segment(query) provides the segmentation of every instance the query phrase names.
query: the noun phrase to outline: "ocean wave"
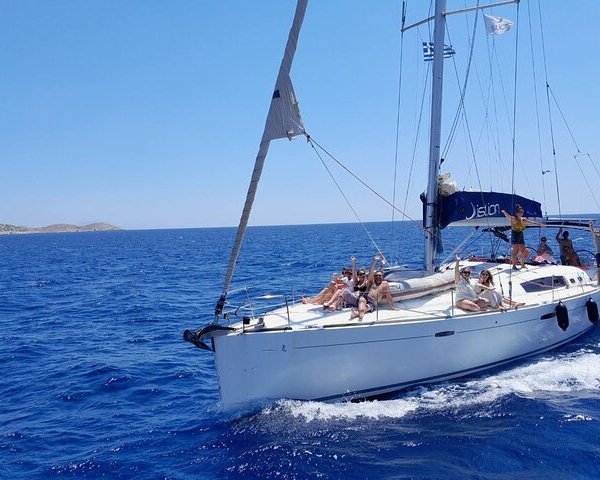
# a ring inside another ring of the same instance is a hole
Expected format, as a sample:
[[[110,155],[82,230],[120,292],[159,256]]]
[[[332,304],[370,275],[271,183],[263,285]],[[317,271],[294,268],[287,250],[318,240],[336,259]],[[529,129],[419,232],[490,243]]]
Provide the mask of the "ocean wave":
[[[387,400],[371,400],[356,402],[327,403],[308,401],[281,400],[273,407],[268,407],[261,412],[267,415],[275,408],[286,412],[295,417],[303,417],[308,422],[315,420],[364,419],[402,418],[410,415],[453,414],[483,416],[493,415],[489,408],[514,395],[551,403],[556,401],[556,394],[575,394],[583,391],[600,393],[600,354],[590,352],[584,349],[578,352],[540,359],[529,365],[521,366],[473,380],[459,381],[419,387],[406,391],[398,398]]]

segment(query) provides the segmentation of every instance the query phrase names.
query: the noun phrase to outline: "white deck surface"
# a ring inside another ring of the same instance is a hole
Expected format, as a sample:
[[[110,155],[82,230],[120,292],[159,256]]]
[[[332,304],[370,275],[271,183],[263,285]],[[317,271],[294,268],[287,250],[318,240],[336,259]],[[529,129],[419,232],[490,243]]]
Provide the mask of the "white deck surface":
[[[245,326],[245,330],[254,330],[287,328],[296,329],[317,328],[391,322],[414,322],[494,313],[502,316],[508,313],[497,310],[488,310],[484,312],[467,312],[453,306],[455,291],[451,289],[444,292],[403,301],[398,301],[394,304],[401,310],[391,310],[386,302],[373,312],[367,313],[362,321],[357,318],[351,318],[351,308],[334,311],[327,311],[320,305],[296,303],[289,305],[289,315],[286,307],[276,309],[263,316],[264,325],[259,324],[257,319],[253,318],[250,325]],[[509,264],[494,264],[469,261],[461,262],[461,268],[468,265],[472,268],[474,284],[480,271],[487,268],[493,273],[496,288],[508,298],[510,289],[509,284],[513,285],[512,301],[525,303],[519,309],[525,309],[558,300],[569,298],[594,291],[596,286],[587,273],[577,268],[553,265],[530,266],[526,269],[514,271]],[[568,286],[539,292],[527,293],[520,287],[521,282],[532,281],[541,276],[548,277],[554,276],[566,277]],[[231,326],[240,327],[237,322]]]

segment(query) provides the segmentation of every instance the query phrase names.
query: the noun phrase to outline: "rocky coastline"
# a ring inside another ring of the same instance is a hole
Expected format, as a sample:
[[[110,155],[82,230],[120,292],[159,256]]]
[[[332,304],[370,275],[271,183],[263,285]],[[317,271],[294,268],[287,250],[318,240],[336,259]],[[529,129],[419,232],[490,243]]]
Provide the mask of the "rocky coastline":
[[[5,234],[19,234],[42,233],[62,233],[85,232],[110,231],[121,230],[121,228],[105,223],[93,223],[80,226],[72,224],[57,224],[41,227],[27,227],[0,223],[0,235]]]

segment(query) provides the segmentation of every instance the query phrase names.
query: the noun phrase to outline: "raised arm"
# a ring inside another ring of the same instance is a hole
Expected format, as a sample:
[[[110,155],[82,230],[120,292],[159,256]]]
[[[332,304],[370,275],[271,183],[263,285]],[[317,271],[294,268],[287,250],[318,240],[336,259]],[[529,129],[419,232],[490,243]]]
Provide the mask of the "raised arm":
[[[512,222],[514,218],[512,215],[508,214],[505,210],[501,210],[501,212],[512,224]]]
[[[560,233],[561,235],[563,228],[562,230],[562,226],[558,231],[555,237],[556,240],[560,243],[560,242],[562,239],[560,237]]]
[[[368,281],[372,283],[374,279],[374,273],[376,269],[375,268],[377,264],[381,259],[381,255],[376,255],[374,258],[369,270],[368,275]]]
[[[598,234],[598,233],[594,228],[594,224],[592,220],[590,220],[589,223],[589,228],[593,236],[597,236]]]

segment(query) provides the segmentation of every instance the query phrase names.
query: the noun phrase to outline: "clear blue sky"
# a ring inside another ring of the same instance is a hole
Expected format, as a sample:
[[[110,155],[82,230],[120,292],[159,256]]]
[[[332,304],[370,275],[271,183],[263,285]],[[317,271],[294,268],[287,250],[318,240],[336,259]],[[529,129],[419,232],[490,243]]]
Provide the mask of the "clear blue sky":
[[[220,0],[66,1],[0,0],[0,167],[0,222],[31,226],[102,221],[126,228],[237,226],[296,1],[289,0],[233,1]],[[385,196],[391,199],[396,119],[400,1],[319,0],[309,4],[292,75],[307,130],[343,162]],[[600,4],[594,0],[571,2],[543,0],[549,80],[582,151],[600,157],[598,77],[600,58],[595,52]],[[354,215],[305,141],[273,141],[251,220],[254,225],[356,221]],[[573,162],[573,147],[559,117],[555,115],[563,213],[588,213],[599,211]],[[335,175],[362,220],[390,220],[390,209],[338,170]],[[407,79],[404,87],[402,145],[398,189],[405,190],[417,100],[413,82]],[[518,137],[520,157],[530,171],[540,171],[534,117],[522,116]],[[425,150],[420,146],[407,209],[411,217],[420,217],[418,195],[424,188]],[[427,31],[406,36],[405,53],[404,76],[424,73],[417,42]],[[461,186],[477,186],[457,147],[446,165]],[[510,187],[510,170],[479,166],[483,180]],[[450,29],[459,64],[467,55],[461,40],[467,31],[460,19]],[[531,176],[528,186],[517,181],[517,193],[527,196],[529,187],[540,201],[539,176]],[[409,2],[409,23],[426,14],[428,2]],[[557,213],[555,185],[546,183],[549,213]],[[504,80],[512,105],[512,73],[507,70]],[[495,14],[514,18],[514,9],[504,7]],[[526,27],[526,1],[522,1],[520,26]],[[463,8],[464,1],[447,1],[450,9]],[[469,88],[480,90],[474,72]],[[589,179],[595,187],[600,180],[595,172]],[[501,39],[514,42],[514,30]],[[547,156],[547,169],[554,170],[551,157]],[[543,81],[543,67],[539,64],[538,79]],[[424,127],[419,135],[425,140],[429,132]],[[466,144],[462,128],[458,144]],[[454,115],[454,106],[446,112],[447,119]],[[404,192],[396,195],[403,208]],[[472,123],[474,137],[481,128]],[[519,106],[530,94],[519,96]],[[530,41],[522,29],[523,42]],[[531,81],[524,75],[518,82]]]

